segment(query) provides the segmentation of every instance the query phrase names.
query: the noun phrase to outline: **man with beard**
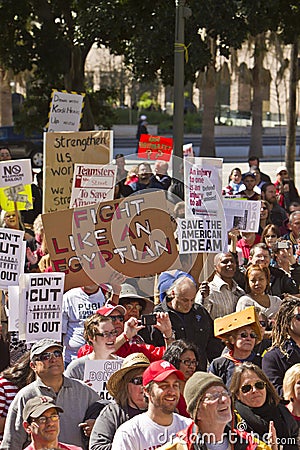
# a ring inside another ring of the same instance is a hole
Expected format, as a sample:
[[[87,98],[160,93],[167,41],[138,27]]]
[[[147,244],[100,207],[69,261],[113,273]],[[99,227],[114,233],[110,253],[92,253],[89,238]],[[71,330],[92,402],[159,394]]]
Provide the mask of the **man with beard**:
[[[282,228],[286,219],[287,219],[287,214],[285,210],[277,203],[276,189],[275,185],[272,183],[266,183],[262,186],[261,191],[262,199],[268,201],[270,205],[271,211],[270,215],[271,223],[278,226],[280,228]]]
[[[144,450],[160,446],[171,440],[175,436],[177,432],[191,423],[191,419],[182,416],[174,412],[178,403],[180,394],[180,380],[184,380],[183,374],[167,361],[160,360],[150,364],[143,374],[143,382],[144,394],[147,398],[148,406],[147,412],[138,415],[126,422],[118,428],[114,437],[111,450],[125,450],[129,449],[140,450]]]

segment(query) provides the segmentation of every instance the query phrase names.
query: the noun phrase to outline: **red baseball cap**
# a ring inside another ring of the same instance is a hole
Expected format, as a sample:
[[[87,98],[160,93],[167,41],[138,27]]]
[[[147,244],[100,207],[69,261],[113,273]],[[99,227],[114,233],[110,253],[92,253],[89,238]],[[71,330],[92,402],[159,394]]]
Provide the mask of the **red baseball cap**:
[[[95,312],[98,314],[104,316],[108,316],[115,310],[119,312],[120,314],[125,315],[126,311],[126,309],[121,305],[119,305],[115,306],[110,304],[106,304],[106,305],[100,308]]]
[[[184,377],[183,373],[175,368],[172,364],[167,361],[163,360],[159,360],[152,363],[150,365],[143,373],[143,386],[145,386],[152,381],[156,381],[158,382],[163,381],[169,376],[174,373],[180,380],[184,381]]]

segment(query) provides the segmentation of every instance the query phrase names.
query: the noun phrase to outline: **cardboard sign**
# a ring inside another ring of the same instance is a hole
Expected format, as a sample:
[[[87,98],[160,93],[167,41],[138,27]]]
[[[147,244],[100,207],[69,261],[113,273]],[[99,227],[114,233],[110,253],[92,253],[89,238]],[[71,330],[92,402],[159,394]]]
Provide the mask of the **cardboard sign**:
[[[69,207],[71,197],[73,172],[75,163],[107,164],[111,160],[113,140],[112,139],[112,131],[90,131],[86,132],[71,133],[69,132],[61,133],[44,133],[44,177],[43,202],[44,212],[58,211]]]
[[[168,161],[170,160],[173,148],[173,139],[160,136],[155,136],[147,134],[142,134],[140,137],[138,152],[138,158],[150,160],[163,160]]]
[[[8,289],[8,286],[12,286],[18,284],[20,274],[24,273],[25,254],[26,244],[23,240],[24,236],[24,231],[15,230],[7,228],[0,228],[0,289]]]
[[[226,229],[229,230],[235,228],[247,232],[257,232],[259,228],[261,202],[259,201],[240,200],[230,199],[223,199],[223,204],[225,213],[226,221]]]
[[[84,93],[82,94],[63,92],[53,90],[51,97],[52,97],[49,116],[48,132],[69,131],[77,132],[80,127],[80,121],[82,116],[83,102],[85,95]]]
[[[26,306],[26,342],[34,342],[46,337],[59,341],[61,340],[62,316],[62,302],[64,290],[64,274],[51,272],[53,273],[32,273],[24,275],[25,283],[25,287],[21,291],[20,299]]]
[[[114,194],[114,189],[116,182],[117,167],[116,166],[89,164],[75,164],[74,169],[74,174],[72,188],[72,192],[70,204],[70,208],[74,208],[91,205],[106,200],[113,200]]]
[[[185,197],[185,204],[186,206],[185,217],[202,216],[211,215],[217,217],[219,211],[222,210],[222,159],[214,158],[184,158]]]
[[[86,360],[85,362],[84,381],[89,380],[93,389],[99,394],[101,401],[105,402],[109,402],[113,400],[106,388],[106,385],[108,380],[112,374],[121,368],[123,360],[121,359],[114,359],[110,360]]]
[[[108,278],[113,271],[121,272],[128,277],[140,277],[154,275],[171,267],[178,255],[171,219],[167,211],[165,194],[162,190],[138,195],[77,209],[71,209],[49,214],[44,214],[42,218],[50,257],[55,271],[66,273],[66,289],[77,286],[89,285],[94,283],[99,284]]]
[[[31,188],[32,178],[31,163],[30,159],[25,159],[23,160],[18,160],[0,161],[0,207],[6,211],[11,211],[15,210],[15,201],[18,210],[25,210],[32,209],[33,205]]]
[[[215,219],[208,216],[207,217],[184,219],[177,219],[178,229],[177,228],[180,250],[180,254],[203,253],[217,253],[225,251],[227,247],[227,236],[223,220],[219,219]]]

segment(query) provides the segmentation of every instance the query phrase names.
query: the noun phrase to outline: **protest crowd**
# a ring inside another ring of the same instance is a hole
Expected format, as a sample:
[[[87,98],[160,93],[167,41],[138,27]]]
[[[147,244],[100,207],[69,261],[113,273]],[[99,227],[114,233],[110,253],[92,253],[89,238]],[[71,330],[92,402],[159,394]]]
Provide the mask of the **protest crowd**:
[[[258,157],[249,157],[249,171],[243,174],[238,167],[232,169],[227,186],[217,186],[221,166],[217,160],[187,157],[178,174],[169,175],[170,159],[160,158],[162,151],[127,171],[124,154],[117,154],[115,162],[88,160],[92,164],[103,164],[96,169],[80,159],[74,170],[75,198],[69,200],[74,210],[64,201],[67,188],[53,187],[59,173],[46,158],[45,172],[29,183],[33,198],[10,186],[11,208],[1,210],[0,275],[1,305],[0,450],[85,449],[96,450],[203,449],[211,450],[244,449],[297,450],[300,439],[300,196],[285,166],[278,167],[275,180],[260,171]],[[84,184],[93,178],[96,188],[104,176],[111,194],[94,188],[82,194]],[[8,149],[0,149],[0,177],[13,160]],[[150,145],[147,155],[155,153],[153,139],[147,134]],[[17,205],[21,201],[33,203],[30,210]],[[88,194],[96,199],[94,203],[83,203]],[[67,146],[76,144],[57,138]],[[140,128],[147,126],[144,116]],[[68,163],[61,152],[60,161]],[[68,183],[74,174],[68,173]]]

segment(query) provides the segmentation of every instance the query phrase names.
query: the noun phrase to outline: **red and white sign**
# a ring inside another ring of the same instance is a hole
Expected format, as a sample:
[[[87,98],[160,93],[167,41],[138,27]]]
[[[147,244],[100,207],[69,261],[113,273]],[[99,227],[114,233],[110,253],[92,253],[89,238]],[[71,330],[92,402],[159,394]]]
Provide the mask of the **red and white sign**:
[[[159,160],[170,161],[172,153],[173,147],[173,140],[174,139],[160,136],[155,136],[147,134],[142,134],[140,138],[138,152],[138,158],[150,160]]]

